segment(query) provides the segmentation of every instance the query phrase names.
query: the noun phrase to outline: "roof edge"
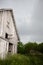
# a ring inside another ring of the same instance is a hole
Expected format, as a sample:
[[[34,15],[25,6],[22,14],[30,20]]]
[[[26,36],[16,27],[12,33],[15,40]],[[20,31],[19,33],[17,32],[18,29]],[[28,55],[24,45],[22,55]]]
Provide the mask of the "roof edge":
[[[0,9],[0,11],[12,11],[14,9],[8,8],[4,8]]]
[[[18,32],[15,21],[13,13],[13,10],[11,11],[12,15],[13,21],[15,28],[18,39],[19,43],[20,41],[20,40]]]

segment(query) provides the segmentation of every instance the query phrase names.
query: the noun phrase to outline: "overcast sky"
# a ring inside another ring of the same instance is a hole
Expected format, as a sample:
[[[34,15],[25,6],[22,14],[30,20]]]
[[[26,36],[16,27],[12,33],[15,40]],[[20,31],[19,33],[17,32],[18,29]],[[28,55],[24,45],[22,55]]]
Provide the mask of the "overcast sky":
[[[43,42],[43,0],[0,0],[0,8],[12,8],[14,12],[14,16],[15,18],[16,24],[18,31],[21,41],[26,43],[27,42],[32,41]]]

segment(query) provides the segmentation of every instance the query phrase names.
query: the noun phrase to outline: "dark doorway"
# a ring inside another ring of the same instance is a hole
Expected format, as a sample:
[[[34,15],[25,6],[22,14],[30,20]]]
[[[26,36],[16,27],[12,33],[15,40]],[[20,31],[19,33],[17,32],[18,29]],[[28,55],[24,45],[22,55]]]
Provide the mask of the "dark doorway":
[[[9,47],[8,52],[11,53],[13,52],[13,44],[11,43],[9,43]]]

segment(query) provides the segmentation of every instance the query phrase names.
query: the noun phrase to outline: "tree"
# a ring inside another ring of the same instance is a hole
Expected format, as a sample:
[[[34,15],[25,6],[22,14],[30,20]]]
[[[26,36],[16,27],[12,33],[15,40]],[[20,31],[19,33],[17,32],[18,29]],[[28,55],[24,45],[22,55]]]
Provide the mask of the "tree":
[[[43,53],[43,43],[40,43],[38,46],[38,51],[42,53]]]
[[[25,54],[29,54],[31,50],[32,50],[36,51],[37,50],[38,44],[36,42],[32,43],[33,42],[27,42],[29,43],[25,44]]]
[[[21,54],[24,54],[24,46],[22,42],[18,42],[18,48],[17,46],[18,51],[17,52]]]

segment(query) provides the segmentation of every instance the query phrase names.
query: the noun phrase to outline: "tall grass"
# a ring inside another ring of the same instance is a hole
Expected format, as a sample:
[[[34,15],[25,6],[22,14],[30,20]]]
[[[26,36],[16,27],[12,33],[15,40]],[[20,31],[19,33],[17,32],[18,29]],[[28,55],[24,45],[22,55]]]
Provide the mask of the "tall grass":
[[[0,60],[0,65],[29,65],[29,58],[23,55],[17,54],[15,55],[14,55],[6,57],[6,59],[2,60]]]
[[[1,60],[0,58],[0,65],[43,65],[43,55],[41,56],[34,56],[32,55],[26,56],[18,54],[14,54],[16,55],[11,55],[6,57],[6,59]]]

